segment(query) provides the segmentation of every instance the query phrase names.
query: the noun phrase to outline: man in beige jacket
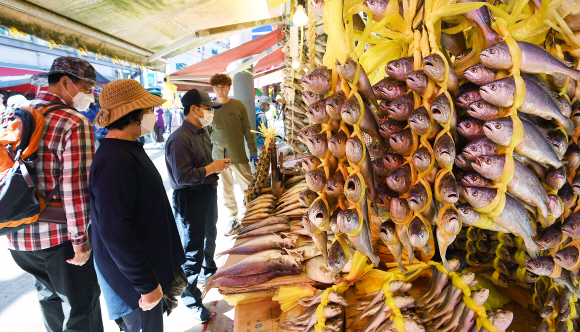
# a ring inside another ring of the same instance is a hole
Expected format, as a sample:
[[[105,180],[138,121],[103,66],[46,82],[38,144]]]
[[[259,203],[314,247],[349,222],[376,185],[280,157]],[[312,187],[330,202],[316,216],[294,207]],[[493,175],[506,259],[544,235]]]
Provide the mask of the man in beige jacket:
[[[227,158],[231,158],[231,167],[220,174],[223,184],[223,192],[225,204],[230,212],[230,221],[225,235],[231,235],[240,225],[237,219],[238,209],[234,191],[234,175],[242,191],[246,190],[252,178],[251,170],[245,148],[244,139],[247,143],[251,161],[257,161],[257,149],[254,135],[251,131],[251,126],[247,110],[242,101],[227,97],[233,81],[226,74],[216,74],[210,79],[210,83],[217,97],[217,102],[222,104],[222,107],[214,111],[215,116],[210,129],[210,134],[212,145],[212,155],[214,160],[224,159],[224,149],[227,149]]]

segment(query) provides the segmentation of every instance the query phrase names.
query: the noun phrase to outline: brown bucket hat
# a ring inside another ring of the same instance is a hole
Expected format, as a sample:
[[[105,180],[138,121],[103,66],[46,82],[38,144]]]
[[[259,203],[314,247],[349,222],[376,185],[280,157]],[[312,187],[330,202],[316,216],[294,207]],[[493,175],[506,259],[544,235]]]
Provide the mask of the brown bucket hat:
[[[101,127],[105,127],[127,114],[138,109],[144,109],[158,106],[166,102],[166,100],[151,94],[137,81],[130,79],[122,79],[106,84],[102,90],[99,99],[99,103],[102,108],[96,117],[93,124]]]

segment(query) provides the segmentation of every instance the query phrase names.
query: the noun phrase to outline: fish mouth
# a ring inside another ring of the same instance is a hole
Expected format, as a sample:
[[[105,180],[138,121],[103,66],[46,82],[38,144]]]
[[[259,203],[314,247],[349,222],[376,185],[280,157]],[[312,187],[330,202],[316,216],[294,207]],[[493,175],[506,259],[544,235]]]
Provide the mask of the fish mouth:
[[[447,196],[447,198],[458,199],[458,194],[456,193],[448,193]],[[452,220],[451,218],[450,220]]]
[[[409,201],[416,205],[418,205],[420,203],[418,199],[413,197],[414,198],[409,198]]]
[[[324,213],[320,212],[318,212],[315,214],[315,218],[318,219],[324,219]]]
[[[440,153],[442,155],[446,155],[450,156],[451,154],[449,150],[441,150]]]
[[[493,131],[493,128],[491,124],[487,123],[484,124],[484,129],[486,129],[491,132]]]
[[[409,118],[408,121],[414,124],[418,123],[416,122],[418,121],[414,118]]]
[[[346,184],[346,189],[350,191],[355,191],[357,188],[356,183],[355,185],[354,181],[348,181],[347,186]]]
[[[437,107],[433,107],[433,105],[431,108],[433,116],[434,115],[442,115],[442,111]]]
[[[382,196],[378,196],[380,197],[377,197],[377,203],[382,205],[386,205],[386,203],[383,197]]]
[[[416,84],[418,83],[415,79],[415,77],[411,76],[407,76],[407,77],[406,79],[411,81],[412,82]]]

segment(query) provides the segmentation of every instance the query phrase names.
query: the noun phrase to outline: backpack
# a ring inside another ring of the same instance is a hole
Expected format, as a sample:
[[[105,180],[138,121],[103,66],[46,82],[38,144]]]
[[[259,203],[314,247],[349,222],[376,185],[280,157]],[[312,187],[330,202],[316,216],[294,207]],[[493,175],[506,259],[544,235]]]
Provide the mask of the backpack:
[[[44,124],[44,117],[48,112],[59,109],[68,108],[68,106],[61,104],[50,104],[38,110],[32,107],[22,106],[16,109],[0,113],[0,235],[10,234],[38,221],[40,213],[48,206],[59,206],[64,211],[61,203],[48,203],[58,192],[58,183],[51,193],[44,199],[39,199],[38,190],[38,179],[35,165],[38,158],[37,152]]]

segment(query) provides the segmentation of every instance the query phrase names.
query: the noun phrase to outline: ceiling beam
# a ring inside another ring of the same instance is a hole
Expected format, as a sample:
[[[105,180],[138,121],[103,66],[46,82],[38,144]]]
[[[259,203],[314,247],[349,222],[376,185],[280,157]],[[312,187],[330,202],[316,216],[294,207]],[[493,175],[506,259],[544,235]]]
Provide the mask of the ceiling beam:
[[[229,25],[207,29],[199,30],[192,34],[153,54],[148,57],[148,61],[154,61],[172,52],[173,51],[199,40],[202,43],[197,43],[190,45],[189,49],[194,49],[221,39],[228,33],[230,34],[237,31],[253,28],[261,26],[275,24],[284,22],[285,18],[284,16],[278,16],[278,17]],[[201,38],[204,37],[211,37],[214,36],[217,38]]]

